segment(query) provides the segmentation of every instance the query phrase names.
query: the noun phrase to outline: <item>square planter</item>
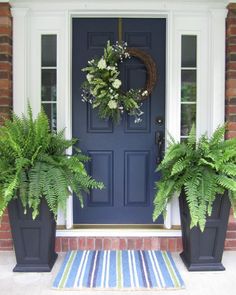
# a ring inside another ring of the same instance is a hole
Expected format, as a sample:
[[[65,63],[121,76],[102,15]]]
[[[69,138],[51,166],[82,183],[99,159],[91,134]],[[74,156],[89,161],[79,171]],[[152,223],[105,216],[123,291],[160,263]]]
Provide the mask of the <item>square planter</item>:
[[[206,226],[204,232],[201,232],[199,228],[197,227],[190,229],[190,214],[187,203],[185,194],[182,190],[179,200],[182,233],[183,251],[180,255],[184,263],[189,271],[221,271],[225,269],[221,261],[223,253],[228,221],[231,204],[230,203],[227,193],[222,196],[217,196],[213,204],[212,215],[207,218]]]
[[[49,210],[46,201],[43,199],[40,205],[40,215],[34,220],[32,220],[32,210],[28,210],[26,215],[24,212],[23,207],[19,199],[9,202],[8,209],[11,227],[16,258],[17,263],[13,270],[15,272],[50,272],[57,258],[57,254],[55,252],[55,241],[56,223],[52,213]]]

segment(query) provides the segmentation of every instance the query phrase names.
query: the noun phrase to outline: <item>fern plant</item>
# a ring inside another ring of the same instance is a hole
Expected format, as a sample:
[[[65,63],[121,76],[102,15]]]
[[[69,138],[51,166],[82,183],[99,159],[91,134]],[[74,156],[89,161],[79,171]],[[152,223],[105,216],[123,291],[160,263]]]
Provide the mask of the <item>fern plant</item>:
[[[56,218],[59,207],[65,210],[67,197],[73,191],[79,198],[83,207],[83,192],[89,192],[90,189],[103,189],[103,184],[92,179],[87,173],[84,164],[89,159],[81,153],[80,150],[74,147],[74,152],[72,156],[66,155],[65,151],[76,143],[76,139],[68,140],[64,139],[64,132],[60,130],[57,134],[50,131],[49,122],[46,114],[42,110],[34,120],[31,109],[29,105],[27,115],[20,117],[14,114],[12,121],[8,119],[0,129],[0,216],[3,214],[10,201],[19,197],[26,212],[28,208],[32,208],[32,217],[34,220],[39,213],[39,207],[42,197],[46,199],[49,208]]]
[[[162,175],[161,180],[156,183],[156,192],[154,200],[154,204],[153,219],[154,221],[163,213],[165,217],[167,203],[176,195],[179,196],[182,189],[184,190],[191,217],[191,228],[198,225],[202,232],[204,230],[207,216],[211,216],[213,203],[217,195],[221,195],[228,190],[230,200],[236,217],[236,138],[232,139],[224,140],[226,125],[217,128],[212,137],[208,138],[206,134],[202,136],[196,141],[195,127],[193,126],[187,140],[180,143],[175,142],[173,138],[171,138],[167,151],[163,160],[157,169]]]

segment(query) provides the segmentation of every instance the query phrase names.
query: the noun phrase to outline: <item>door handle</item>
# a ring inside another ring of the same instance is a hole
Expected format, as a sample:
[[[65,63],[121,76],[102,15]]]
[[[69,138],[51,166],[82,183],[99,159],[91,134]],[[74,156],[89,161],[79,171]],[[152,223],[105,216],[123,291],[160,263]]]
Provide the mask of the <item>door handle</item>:
[[[159,164],[160,164],[163,158],[164,139],[164,132],[162,131],[156,131],[155,136],[155,143],[157,147],[157,152],[156,163]]]

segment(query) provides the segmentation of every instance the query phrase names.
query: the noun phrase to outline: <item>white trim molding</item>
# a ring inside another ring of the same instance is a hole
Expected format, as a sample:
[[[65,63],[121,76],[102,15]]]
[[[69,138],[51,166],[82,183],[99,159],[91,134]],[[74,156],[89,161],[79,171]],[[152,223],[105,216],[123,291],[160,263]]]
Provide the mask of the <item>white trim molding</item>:
[[[209,83],[209,97],[211,97],[211,111],[210,116],[211,116],[209,129],[209,133],[212,134],[215,128],[216,128],[225,121],[225,44],[226,34],[225,21],[227,14],[227,9],[210,9],[209,26],[210,26],[209,33],[209,39],[210,41],[208,54],[210,62]]]
[[[68,230],[57,230],[56,232],[56,236],[59,237],[181,237],[181,230],[173,229],[168,230],[162,229],[72,229]]]
[[[190,1],[122,0],[118,1],[98,0],[65,1],[61,0],[46,1],[34,0],[12,0],[13,28],[13,79],[14,87],[13,91],[14,109],[18,114],[25,112],[28,98],[32,104],[34,115],[40,110],[41,82],[40,62],[41,52],[41,44],[40,40],[42,34],[57,34],[58,62],[57,71],[57,93],[58,129],[65,128],[66,137],[70,139],[72,134],[71,89],[71,70],[72,58],[71,54],[72,40],[72,17],[119,17],[156,18],[167,18],[166,59],[166,129],[175,139],[179,140],[180,136],[181,52],[181,34],[196,34],[198,39],[197,48],[197,130],[199,135],[205,132],[211,133],[216,126],[224,121],[224,100],[225,28],[226,6],[225,1],[208,1],[204,0]],[[177,199],[168,205],[165,225],[167,229],[180,223]],[[73,198],[69,196],[66,217],[59,213],[58,224],[65,224],[68,230],[73,227]],[[80,235],[82,230],[70,230],[64,231],[58,230],[57,235]],[[92,232],[84,229],[86,235],[99,235],[98,231]],[[152,235],[161,235],[163,231],[153,231]],[[115,233],[124,236],[124,231]],[[104,236],[104,230],[100,230],[100,234]],[[166,229],[166,234],[170,236],[170,231]],[[111,232],[106,233],[111,236]]]

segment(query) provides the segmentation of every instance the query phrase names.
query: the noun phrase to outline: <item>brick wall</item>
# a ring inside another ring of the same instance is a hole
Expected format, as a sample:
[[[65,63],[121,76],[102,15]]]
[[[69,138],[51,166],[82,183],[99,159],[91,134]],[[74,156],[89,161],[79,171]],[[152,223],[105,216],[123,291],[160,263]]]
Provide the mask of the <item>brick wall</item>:
[[[180,238],[154,238],[150,237],[144,238],[118,238],[113,237],[101,238],[92,237],[84,238],[78,238],[70,237],[62,238],[58,237],[56,241],[56,251],[66,251],[69,249],[158,249],[174,251],[180,251],[182,246]],[[3,124],[4,118],[9,118],[12,102],[12,23],[9,4],[5,3],[0,3],[0,124]],[[229,10],[227,20],[227,37],[226,41],[227,49],[226,76],[226,118],[229,123],[229,130],[227,138],[236,137],[236,4],[230,4],[228,7]],[[8,217],[7,213],[5,213],[0,224],[0,250],[12,250],[12,242]],[[225,245],[225,249],[230,250],[236,250],[236,222],[231,213]]]
[[[5,118],[9,118],[11,108],[12,104],[12,21],[11,16],[10,7],[8,3],[0,3],[0,125],[2,124]],[[12,250],[12,241],[9,223],[7,212],[3,216],[0,223],[0,250]]]
[[[228,14],[226,22],[226,50],[227,54],[226,59],[226,108],[225,112],[226,116],[226,120],[230,123],[228,124],[229,130],[227,136],[229,138],[236,137],[236,3],[228,5]],[[236,221],[233,217],[231,209],[231,214],[229,220],[226,242],[225,243],[225,249],[230,250],[236,250]]]

